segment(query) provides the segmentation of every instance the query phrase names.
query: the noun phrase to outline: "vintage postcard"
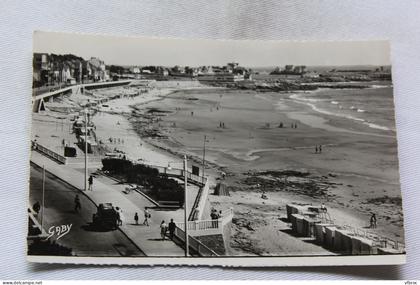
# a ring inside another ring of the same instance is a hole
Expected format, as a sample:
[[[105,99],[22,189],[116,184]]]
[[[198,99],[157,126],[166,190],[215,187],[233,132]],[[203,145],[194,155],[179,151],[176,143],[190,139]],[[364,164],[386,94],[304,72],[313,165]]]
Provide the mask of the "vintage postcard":
[[[29,261],[50,263],[215,265],[222,266],[295,266],[400,264],[405,262],[404,227],[399,174],[389,42],[385,41],[307,42],[202,40],[123,37],[43,32],[34,32],[32,115],[27,251]]]

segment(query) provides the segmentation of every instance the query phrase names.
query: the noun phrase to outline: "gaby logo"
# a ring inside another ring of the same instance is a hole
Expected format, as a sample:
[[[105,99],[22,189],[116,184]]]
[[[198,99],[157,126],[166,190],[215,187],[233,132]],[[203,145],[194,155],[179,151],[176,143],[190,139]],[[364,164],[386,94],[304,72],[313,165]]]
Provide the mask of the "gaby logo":
[[[48,239],[54,236],[57,236],[56,240],[60,239],[62,237],[70,232],[72,225],[73,224],[69,224],[67,225],[53,226],[48,229],[48,237],[45,239]]]

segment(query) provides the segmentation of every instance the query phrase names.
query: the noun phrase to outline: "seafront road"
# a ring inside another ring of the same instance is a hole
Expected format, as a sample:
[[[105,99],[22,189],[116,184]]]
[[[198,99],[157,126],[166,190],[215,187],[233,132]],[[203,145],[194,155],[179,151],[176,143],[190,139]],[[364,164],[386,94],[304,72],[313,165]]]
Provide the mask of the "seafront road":
[[[58,179],[50,173],[46,172],[45,179],[45,211],[43,217],[43,224],[46,231],[55,234],[50,238],[55,241],[58,237],[56,227],[67,226],[71,225],[71,230],[58,239],[58,244],[71,248],[74,255],[79,256],[97,256],[120,257],[118,256],[133,257],[144,256],[144,253],[137,247],[120,231],[102,231],[89,226],[92,219],[92,214],[96,212],[96,205],[84,195],[79,195],[81,203],[83,207],[77,214],[74,210],[74,196],[79,193],[79,190],[64,182]],[[42,169],[31,163],[30,174],[30,185],[31,189],[29,199],[30,205],[42,201]],[[38,220],[41,221],[41,212],[38,216]]]
[[[127,186],[105,177],[99,177],[94,180],[93,191],[82,191],[84,188],[84,175],[78,164],[61,165],[37,152],[32,150],[31,155],[31,162],[41,167],[45,167],[46,171],[71,185],[79,190],[96,205],[103,203],[110,203],[121,208],[123,212],[123,225],[119,228],[125,235],[143,251],[146,256],[185,256],[184,250],[173,242],[168,240],[162,242],[159,227],[162,220],[168,223],[172,217],[175,220],[181,220],[180,216],[181,210],[173,211],[164,211],[151,209],[151,221],[150,226],[146,226],[142,225],[143,219],[143,212],[145,207],[155,207],[152,203],[144,197],[135,193],[125,194],[121,191]],[[134,216],[137,211],[140,225],[134,225]],[[89,172],[94,172],[95,170]]]

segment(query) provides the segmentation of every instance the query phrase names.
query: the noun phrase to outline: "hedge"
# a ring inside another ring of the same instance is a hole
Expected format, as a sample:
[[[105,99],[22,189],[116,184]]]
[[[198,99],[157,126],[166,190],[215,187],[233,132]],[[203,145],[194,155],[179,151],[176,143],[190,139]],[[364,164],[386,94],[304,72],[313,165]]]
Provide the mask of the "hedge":
[[[123,176],[127,182],[139,185],[145,186],[147,194],[160,201],[178,201],[181,207],[184,202],[184,189],[176,180],[169,178],[164,174],[160,174],[157,169],[141,164],[133,164],[130,160],[115,158],[106,158],[101,160],[103,165],[102,170],[118,176]]]

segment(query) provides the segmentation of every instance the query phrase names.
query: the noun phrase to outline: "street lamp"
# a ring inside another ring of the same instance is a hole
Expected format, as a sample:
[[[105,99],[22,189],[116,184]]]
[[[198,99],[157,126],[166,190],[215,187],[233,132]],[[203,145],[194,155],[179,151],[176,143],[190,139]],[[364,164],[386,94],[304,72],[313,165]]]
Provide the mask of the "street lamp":
[[[43,229],[44,221],[45,202],[45,165],[43,165],[42,172],[42,204],[41,221],[41,230]]]
[[[184,228],[185,234],[185,257],[188,257],[189,253],[189,245],[188,226],[188,222],[187,195],[187,158],[185,154],[184,156],[184,218],[185,230]]]
[[[88,187],[88,180],[87,182],[88,176],[88,154],[87,156],[88,148],[87,136],[88,124],[88,117],[87,112],[88,114],[88,110],[87,107],[84,111],[85,129],[85,136],[84,138],[85,142],[84,146],[85,152],[85,163],[84,182],[84,191],[87,191]]]
[[[184,183],[184,222],[185,242],[185,257],[189,257],[189,248],[188,221],[188,217],[187,190],[187,157],[188,156],[184,155],[183,165]],[[171,164],[173,162],[168,162],[168,169],[170,170],[172,169]]]
[[[202,169],[203,167],[202,172],[203,181],[204,181],[205,171],[205,156],[206,146],[206,142],[209,142],[206,135],[204,135],[203,150]]]

